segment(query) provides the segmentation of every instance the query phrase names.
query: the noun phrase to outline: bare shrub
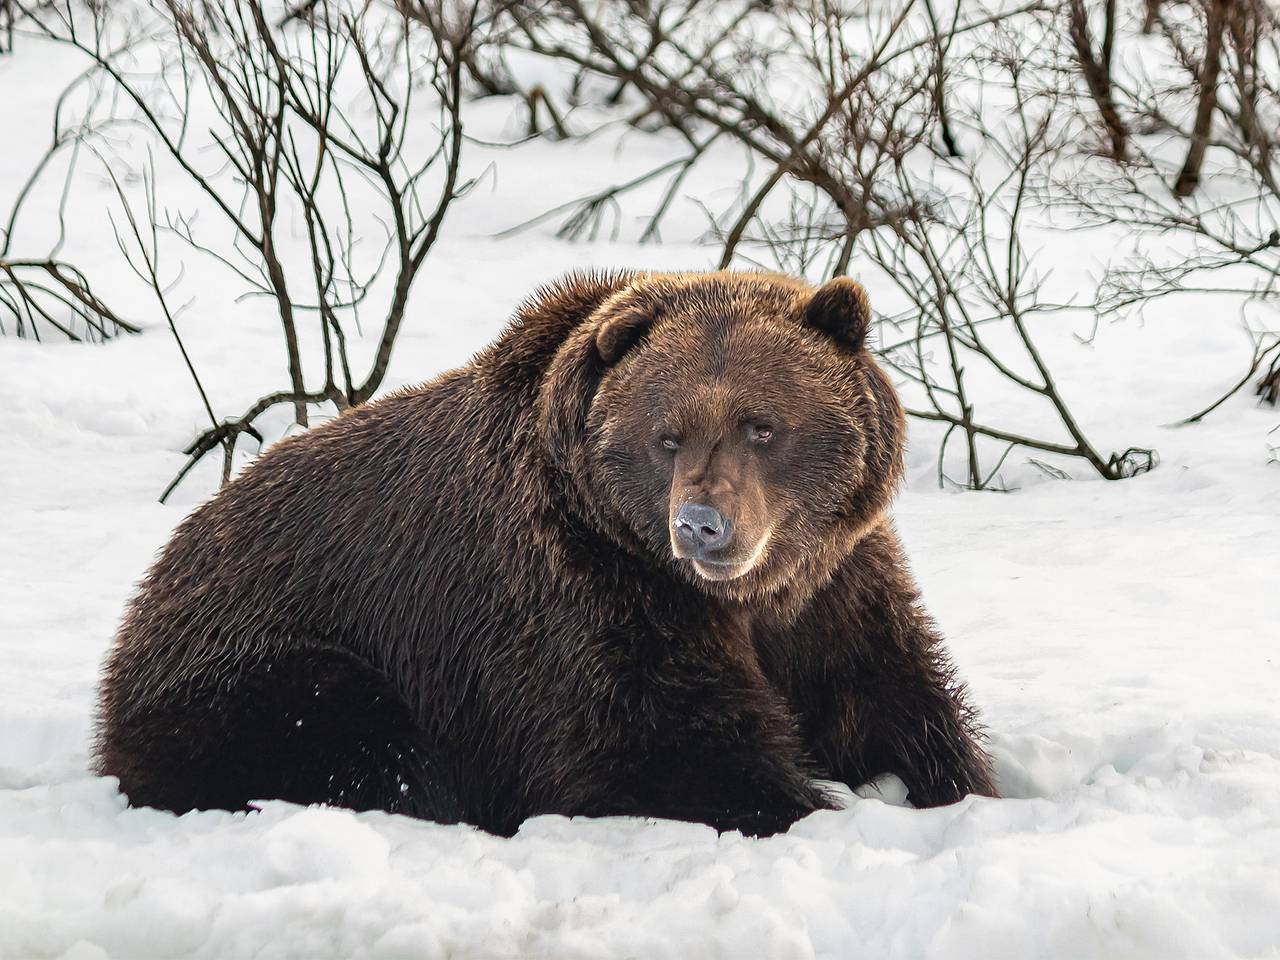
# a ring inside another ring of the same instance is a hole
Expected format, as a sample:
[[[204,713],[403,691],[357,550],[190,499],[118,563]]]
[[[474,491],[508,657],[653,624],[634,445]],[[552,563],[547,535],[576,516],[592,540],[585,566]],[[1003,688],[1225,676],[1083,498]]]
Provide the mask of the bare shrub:
[[[1112,266],[1100,291],[1099,308],[1105,311],[1122,310],[1185,294],[1225,294],[1241,303],[1274,307],[1280,300],[1280,81],[1280,25],[1275,8],[1263,0],[1196,0],[1192,3],[1154,7],[1150,23],[1153,34],[1163,44],[1174,74],[1136,75],[1115,86],[1124,111],[1145,134],[1121,163],[1057,178],[1054,191],[1061,203],[1073,204],[1091,224],[1128,226],[1142,242],[1140,255]],[[1268,359],[1276,331],[1254,327],[1255,350],[1247,374],[1216,402],[1188,419],[1199,420],[1248,383]],[[1268,372],[1257,383],[1259,397],[1269,400]]]
[[[94,289],[84,271],[60,254],[67,236],[66,212],[71,185],[86,144],[109,128],[110,123],[96,124],[84,117],[70,118],[69,100],[92,83],[83,75],[72,82],[56,101],[52,119],[53,137],[16,194],[0,231],[0,334],[39,340],[49,333],[74,341],[102,342],[124,333],[139,333],[140,328],[114,311]],[[19,223],[38,187],[62,157],[67,157],[56,209],[40,218],[47,224],[51,219],[58,225],[55,239],[39,253],[32,254],[30,241],[19,237]],[[12,34],[18,11],[12,0],[0,0],[0,36],[6,36],[7,47],[0,45],[0,52],[12,49]],[[89,89],[91,105],[100,91]]]
[[[513,12],[527,49],[616,80],[642,102],[637,116],[659,116],[692,145],[688,156],[672,163],[681,172],[697,161],[711,136],[738,142],[765,171],[746,185],[734,207],[710,213],[721,265],[762,260],[791,272],[844,275],[858,257],[879,266],[911,306],[889,320],[879,351],[904,382],[912,416],[947,424],[938,452],[941,482],[951,440],[963,438],[965,474],[955,482],[978,489],[992,486],[1009,450],[1019,448],[1081,459],[1107,480],[1129,476],[1155,465],[1151,451],[1102,452],[1087,439],[1034,338],[1038,316],[1063,313],[1071,306],[1046,300],[1020,233],[1034,178],[1043,176],[1056,150],[1056,100],[1034,116],[1035,82],[1019,73],[1037,39],[1028,39],[1002,59],[989,53],[1023,34],[1042,40],[1053,32],[1055,12],[1038,2],[976,14],[958,7],[945,23],[930,3],[852,4],[818,0],[763,6],[751,3],[709,9],[695,0],[646,4],[564,2]],[[980,416],[967,373],[972,365],[984,365],[1010,388],[1036,396],[1060,423],[1061,436],[1034,436],[1004,425],[996,401]],[[1014,88],[1012,121],[996,135],[985,104],[953,103],[947,88],[954,73],[1002,72],[982,89]],[[561,232],[598,226],[601,209],[660,170],[585,199],[571,214]],[[1021,356],[1012,359],[994,346],[996,326],[1011,334]],[[1110,71],[1114,25],[1099,53],[1087,52],[1103,71]]]
[[[1262,376],[1257,380],[1255,392],[1264,402],[1274,406],[1280,403],[1280,344],[1270,351],[1271,361]]]
[[[1093,34],[1097,31],[1091,25],[1091,6],[1084,0],[1066,0],[1066,19],[1076,64],[1094,103],[1107,135],[1110,156],[1116,161],[1123,161],[1127,158],[1128,128],[1119,111],[1114,94],[1114,60],[1118,26],[1117,0],[1104,0],[1099,9],[1102,36],[1100,44],[1095,44]]]
[[[11,52],[13,48],[13,43],[15,19],[15,12],[12,0],[0,0],[0,54]]]
[[[1047,97],[1038,102],[1023,85],[1018,59],[1002,61],[1013,95],[1013,114],[1003,126],[982,129],[982,143],[974,162],[951,168],[940,177],[928,170],[924,176],[905,161],[896,172],[904,195],[917,196],[925,215],[867,234],[868,255],[899,288],[912,306],[898,321],[908,329],[907,337],[881,348],[882,356],[919,389],[922,404],[908,410],[914,416],[947,424],[938,455],[939,480],[944,478],[948,442],[955,436],[964,441],[965,485],[980,490],[991,485],[1006,457],[1015,448],[1081,458],[1105,479],[1121,479],[1151,469],[1157,462],[1153,451],[1135,448],[1107,455],[1099,451],[1084,433],[1035,338],[1035,322],[1040,316],[1065,318],[1075,307],[1045,297],[1045,271],[1038,269],[1022,237],[1023,223],[1034,204],[1033,182],[1061,149],[1055,130],[1055,101]],[[1039,398],[1061,426],[1063,440],[1020,432],[998,424],[1012,411],[995,403],[984,418],[977,413],[978,400],[967,379],[975,366],[995,375],[1007,386]],[[983,465],[983,441],[994,441],[993,465]],[[932,353],[936,344],[942,362]]]
[[[22,259],[0,256],[0,335],[13,335],[21,338],[42,339],[41,328],[45,327],[72,341],[104,341],[122,333],[138,333],[140,328],[120,317],[94,293],[87,278],[73,264],[54,258]]]
[[[319,0],[276,16],[264,3],[209,0],[157,0],[144,8],[156,19],[122,41],[102,19],[85,24],[73,8],[21,8],[46,36],[78,49],[119,96],[132,121],[144,125],[161,153],[179,169],[232,228],[232,242],[210,240],[189,215],[165,213],[165,232],[232,270],[249,295],[268,298],[280,322],[288,385],[261,397],[238,416],[220,419],[191,442],[187,463],[164,496],[210,451],[222,447],[226,478],[238,436],[256,433],[254,422],[274,406],[290,405],[296,424],[307,426],[310,406],[326,403],[341,410],[368,400],[381,385],[415,280],[435,243],[452,202],[468,187],[461,180],[463,75],[483,12],[481,2],[445,5],[438,16],[413,23],[392,9],[342,0]],[[350,327],[373,324],[373,353],[362,373],[349,350]],[[324,361],[318,381],[308,376],[301,341],[304,324],[319,333]],[[301,221],[306,231],[305,257],[294,256],[281,234],[287,220]],[[369,254],[360,244],[369,220],[383,224],[383,247]],[[435,144],[424,151],[409,136],[418,123],[436,125]],[[199,108],[213,116],[207,138],[190,129],[187,119]],[[418,102],[423,84],[433,89],[435,106]]]

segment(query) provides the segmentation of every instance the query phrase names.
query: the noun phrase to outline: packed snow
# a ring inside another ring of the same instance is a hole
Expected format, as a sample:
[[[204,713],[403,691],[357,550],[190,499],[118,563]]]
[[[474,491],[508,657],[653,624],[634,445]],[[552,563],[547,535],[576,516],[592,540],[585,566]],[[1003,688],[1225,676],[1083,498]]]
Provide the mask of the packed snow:
[[[1238,378],[1249,354],[1232,302],[1207,298],[1160,302],[1138,317],[1103,323],[1089,344],[1090,321],[1077,316],[1043,330],[1044,346],[1083,426],[1101,448],[1155,447],[1162,461],[1154,472],[1113,484],[1092,478],[1077,462],[1054,461],[1076,479],[1051,479],[1015,452],[1004,469],[1008,494],[937,488],[934,431],[913,423],[908,482],[894,512],[920,582],[988,729],[1002,797],[914,811],[892,779],[848,795],[846,810],[814,814],[783,835],[761,841],[669,821],[534,818],[513,839],[391,816],[268,802],[255,814],[128,809],[114,782],[89,773],[89,741],[96,676],[129,593],[175,525],[217,486],[215,462],[193,471],[167,506],[156,503],[204,413],[150,294],[121,265],[107,216],[119,203],[100,165],[84,164],[68,198],[69,251],[147,331],[102,345],[0,340],[0,957],[690,958],[997,957],[1280,957],[1280,466],[1273,462],[1280,415],[1241,393],[1197,426],[1170,427]],[[664,225],[665,244],[639,245],[625,212],[619,239],[574,245],[556,240],[554,221],[501,239],[496,234],[561,202],[659,163],[678,145],[616,126],[582,143],[531,142],[513,150],[476,144],[467,161],[480,183],[451,213],[444,240],[431,254],[383,390],[415,382],[460,363],[491,339],[530,290],[569,269],[588,266],[712,267],[718,251],[697,242],[705,222],[696,203],[682,199]],[[175,245],[165,250],[185,311],[177,321],[220,414],[231,415],[282,381],[284,356],[269,308],[239,294],[226,270]],[[0,199],[6,207],[45,146],[54,97],[81,66],[71,53],[20,37],[15,55],[0,58],[1,105]],[[1045,231],[1040,240],[1059,284],[1090,283],[1113,237]],[[684,193],[709,198],[737,189],[742,156],[727,147],[694,171]],[[478,141],[517,137],[519,106],[499,97],[473,106],[468,124]],[[34,246],[51,237],[60,182],[55,175],[21,225]],[[161,176],[161,203],[196,207],[190,188]],[[269,441],[287,432],[283,411],[263,422]],[[891,295],[855,260],[876,304]]]

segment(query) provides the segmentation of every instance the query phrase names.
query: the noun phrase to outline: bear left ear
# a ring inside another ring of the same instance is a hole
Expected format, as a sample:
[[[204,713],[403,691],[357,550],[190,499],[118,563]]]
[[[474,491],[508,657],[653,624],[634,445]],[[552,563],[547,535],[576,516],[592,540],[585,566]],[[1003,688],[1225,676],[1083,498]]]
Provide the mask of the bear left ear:
[[[656,317],[654,311],[639,304],[628,308],[604,321],[598,328],[595,339],[597,355],[606,367],[616,364],[626,352],[636,345],[652,325]]]
[[[863,346],[870,326],[871,312],[868,296],[862,285],[846,277],[838,277],[827,282],[815,291],[805,308],[804,315],[805,322],[836,340],[842,345],[855,350]]]

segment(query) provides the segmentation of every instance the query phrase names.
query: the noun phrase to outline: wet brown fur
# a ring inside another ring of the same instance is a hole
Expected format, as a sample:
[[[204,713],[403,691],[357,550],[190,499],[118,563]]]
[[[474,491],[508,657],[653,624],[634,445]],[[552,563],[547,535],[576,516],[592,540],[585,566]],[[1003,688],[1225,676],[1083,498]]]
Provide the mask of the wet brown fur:
[[[813,776],[859,784],[883,772],[901,775],[917,805],[937,805],[994,789],[969,708],[918,598],[886,511],[902,472],[903,415],[893,389],[863,346],[869,312],[862,288],[844,279],[818,289],[770,274],[619,274],[570,276],[529,300],[500,338],[465,367],[361,408],[274,448],[180,526],[130,605],[105,670],[99,706],[97,769],[118,778],[131,803],[172,809],[237,808],[268,797],[382,809],[509,834],[535,813],[660,815],[767,835],[830,803]],[[712,500],[736,525],[725,557],[747,571],[732,579],[706,579],[673,552],[672,511],[692,500]]]

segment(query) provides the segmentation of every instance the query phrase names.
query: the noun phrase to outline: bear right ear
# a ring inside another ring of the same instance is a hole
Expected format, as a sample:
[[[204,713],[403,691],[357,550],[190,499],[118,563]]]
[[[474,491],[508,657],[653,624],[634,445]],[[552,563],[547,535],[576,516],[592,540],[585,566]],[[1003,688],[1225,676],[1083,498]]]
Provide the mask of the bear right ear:
[[[588,317],[568,334],[553,358],[539,390],[538,405],[542,431],[552,463],[565,472],[572,472],[585,435],[587,415],[600,382],[611,367],[642,339],[657,317],[657,311],[648,304],[626,300],[623,289],[599,304],[594,313],[602,318]]]
[[[846,277],[838,277],[821,286],[812,296],[805,308],[804,315],[805,322],[834,339],[847,348],[856,350],[864,345],[871,320],[871,310],[868,297],[862,285]]]
[[[656,319],[655,311],[643,305],[632,305],[603,321],[598,328],[595,339],[596,350],[600,359],[606,367],[613,366],[645,335]]]

